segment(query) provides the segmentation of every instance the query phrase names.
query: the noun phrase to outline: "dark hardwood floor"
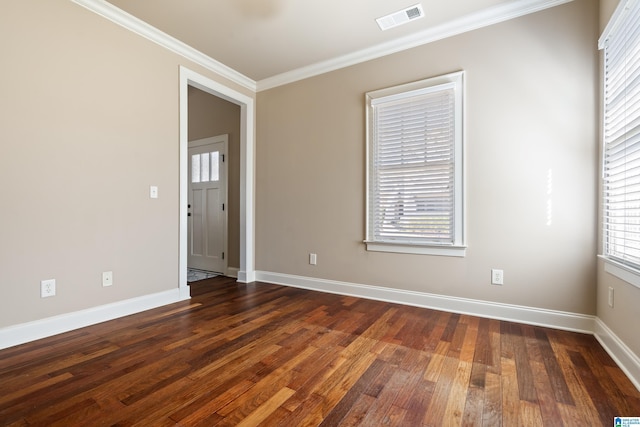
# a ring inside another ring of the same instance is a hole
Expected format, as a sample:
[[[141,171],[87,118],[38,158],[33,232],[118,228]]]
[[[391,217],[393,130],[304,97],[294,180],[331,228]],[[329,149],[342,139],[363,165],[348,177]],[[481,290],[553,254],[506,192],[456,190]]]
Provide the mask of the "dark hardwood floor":
[[[179,303],[0,351],[0,425],[7,426],[176,426],[316,426],[383,425],[416,426],[466,425],[473,426],[612,426],[614,416],[640,416],[640,394],[592,336],[506,322],[259,283],[244,285],[227,278],[214,278],[192,284],[192,301]]]

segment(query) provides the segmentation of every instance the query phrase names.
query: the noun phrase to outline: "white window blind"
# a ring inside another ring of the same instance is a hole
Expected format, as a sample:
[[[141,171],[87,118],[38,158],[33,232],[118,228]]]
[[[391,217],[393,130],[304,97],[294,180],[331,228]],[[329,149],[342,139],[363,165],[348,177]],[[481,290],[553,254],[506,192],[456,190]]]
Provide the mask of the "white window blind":
[[[604,76],[604,140],[603,195],[604,207],[603,211],[604,255],[617,261],[640,269],[640,2],[622,0],[600,42],[605,51]]]
[[[462,245],[462,184],[461,180],[462,162],[462,73],[454,74],[368,94],[369,157],[368,162],[368,243],[386,243],[394,245],[429,246],[449,247]]]

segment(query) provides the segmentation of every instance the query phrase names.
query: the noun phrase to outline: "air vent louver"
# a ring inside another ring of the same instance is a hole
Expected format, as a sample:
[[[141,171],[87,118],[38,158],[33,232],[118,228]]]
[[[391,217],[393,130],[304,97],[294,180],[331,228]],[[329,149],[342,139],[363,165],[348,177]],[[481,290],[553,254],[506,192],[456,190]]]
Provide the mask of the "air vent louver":
[[[414,19],[421,17],[422,15],[421,9],[417,7],[413,7],[413,8],[406,10],[407,17],[411,20]]]
[[[422,18],[424,15],[423,9],[421,4],[417,4],[400,11],[393,13],[377,19],[376,20],[381,30],[386,30],[409,22],[416,19]]]

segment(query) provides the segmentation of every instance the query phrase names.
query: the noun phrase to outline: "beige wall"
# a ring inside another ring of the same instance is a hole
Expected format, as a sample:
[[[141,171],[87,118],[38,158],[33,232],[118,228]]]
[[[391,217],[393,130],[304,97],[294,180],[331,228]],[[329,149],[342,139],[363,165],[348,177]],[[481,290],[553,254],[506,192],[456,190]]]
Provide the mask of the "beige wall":
[[[247,91],[219,77],[67,0],[5,0],[0,15],[0,48],[3,66],[0,72],[0,224],[0,327],[12,325],[171,289],[178,288],[179,172],[179,66],[183,65],[249,96]],[[57,297],[41,299],[39,294],[40,280],[57,279]],[[101,287],[101,272],[113,270],[114,286],[106,288]],[[160,197],[155,201],[149,198],[149,185],[158,185]]]
[[[193,87],[189,87],[189,94],[188,107],[189,111],[188,122],[188,129],[189,141],[225,134],[228,134],[229,151],[228,156],[228,229],[228,267],[240,268],[240,154],[240,107],[221,98],[209,94]]]
[[[578,1],[355,66],[259,93],[257,104],[257,270],[381,286],[587,314],[596,314],[596,222],[598,78],[597,30],[598,1]],[[367,252],[363,244],[365,225],[365,151],[364,96],[366,92],[459,70],[466,71],[466,109],[467,257],[457,258]],[[505,286],[491,286],[490,268],[504,268]],[[308,265],[308,253],[318,253],[318,266]],[[548,200],[552,201],[551,224],[548,224]]]
[[[640,303],[640,289],[604,271],[604,263],[600,258],[597,263],[598,273],[597,304],[597,311],[599,319],[603,321],[611,331],[619,337],[636,355],[640,355],[640,335],[637,329],[637,322]],[[600,0],[600,30],[604,29],[619,2],[618,0]],[[614,307],[609,307],[608,303],[609,287],[614,288]],[[598,253],[602,253],[601,246]]]
[[[257,118],[256,259],[257,269],[597,315],[638,355],[640,340],[632,327],[640,300],[640,290],[608,275],[594,258],[596,243],[598,112],[598,2],[579,1],[356,66],[259,93]],[[4,65],[0,73],[0,292],[0,328],[178,287],[178,66],[184,65],[251,97],[251,93],[66,0],[6,0],[0,18],[0,44]],[[364,92],[461,69],[467,72],[467,197],[468,255],[464,259],[365,252],[364,245]],[[39,280],[57,278],[58,296],[47,299],[39,298]],[[548,171],[553,170],[553,219],[547,226]],[[505,269],[505,286],[489,286],[489,268]],[[618,0],[602,0],[600,28],[604,26]],[[114,271],[114,287],[101,287],[101,271]],[[607,287],[615,287],[616,308],[607,307]],[[148,196],[149,185],[159,185],[160,198],[152,201]],[[308,252],[318,252],[318,266],[308,266]]]

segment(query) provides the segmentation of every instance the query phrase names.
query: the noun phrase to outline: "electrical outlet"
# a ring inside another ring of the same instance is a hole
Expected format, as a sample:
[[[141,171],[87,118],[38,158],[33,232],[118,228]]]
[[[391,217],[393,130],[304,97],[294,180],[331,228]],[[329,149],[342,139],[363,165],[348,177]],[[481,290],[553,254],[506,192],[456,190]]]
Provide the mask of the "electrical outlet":
[[[102,272],[102,286],[105,287],[113,285],[113,275],[112,271]]]
[[[613,287],[609,287],[608,290],[608,303],[609,307],[613,308],[614,306],[614,289]]]
[[[497,269],[492,269],[491,272],[491,284],[496,285],[503,285],[504,283],[504,277],[503,270]]]
[[[309,256],[309,264],[312,265],[317,265],[317,254],[313,253],[310,253]]]
[[[41,298],[51,297],[56,295],[56,283],[55,279],[50,279],[46,280],[42,280],[41,283]]]

